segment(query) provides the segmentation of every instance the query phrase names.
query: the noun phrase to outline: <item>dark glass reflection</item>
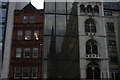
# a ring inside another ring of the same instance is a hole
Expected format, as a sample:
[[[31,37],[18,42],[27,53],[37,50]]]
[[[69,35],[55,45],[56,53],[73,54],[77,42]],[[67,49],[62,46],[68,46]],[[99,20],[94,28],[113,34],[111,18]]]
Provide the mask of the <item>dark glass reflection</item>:
[[[56,15],[56,34],[59,35],[64,35],[65,34],[66,26],[66,16],[64,15]]]
[[[6,17],[6,12],[7,10],[6,9],[2,9],[2,17]]]
[[[45,13],[55,13],[55,2],[46,2],[45,5]]]
[[[61,57],[58,58],[62,59],[72,59],[73,60],[78,59],[79,54],[78,53],[78,38],[76,37],[56,37],[56,54],[60,55],[58,54],[60,54]]]
[[[45,3],[45,18],[44,37],[44,55],[43,55],[45,60],[47,60],[47,78],[78,78],[78,79],[80,78],[79,67],[79,52],[78,30],[77,23],[78,25],[78,20],[76,15],[73,14],[77,14],[77,6],[71,2],[67,3],[63,2],[56,2],[54,8],[56,8],[55,12],[57,13],[52,13],[50,12],[51,8],[48,8],[49,5],[46,5],[49,3]],[[54,5],[50,5],[52,6],[54,6]]]
[[[72,12],[73,2],[67,2],[67,14],[71,14]]]
[[[56,13],[60,13],[65,14],[66,12],[66,2],[56,2]]]
[[[45,26],[44,31],[45,29],[44,34],[47,35],[51,35],[52,28],[53,28],[55,33],[55,15],[45,15]]]
[[[51,35],[51,38],[49,42],[50,42],[49,45],[45,45],[50,47],[48,48],[50,49],[46,49],[49,50],[48,55],[47,54],[48,58],[47,58],[48,60],[48,78],[72,78],[76,77],[74,78],[79,78],[79,53],[78,48],[79,50],[78,45],[78,38],[74,37],[56,37],[53,35]],[[55,42],[56,40],[56,44]]]
[[[49,36],[45,36],[44,39],[44,51],[43,58],[46,59],[47,59],[47,56],[51,54],[49,53],[50,51],[49,52],[50,48],[51,37]]]

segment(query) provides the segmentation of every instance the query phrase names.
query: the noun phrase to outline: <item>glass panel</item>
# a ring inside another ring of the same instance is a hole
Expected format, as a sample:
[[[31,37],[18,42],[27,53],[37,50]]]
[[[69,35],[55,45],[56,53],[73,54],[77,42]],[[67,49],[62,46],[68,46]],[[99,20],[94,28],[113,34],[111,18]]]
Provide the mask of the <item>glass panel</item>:
[[[56,2],[56,13],[59,13],[66,14],[66,2]]]
[[[36,57],[34,58],[38,57],[38,48],[33,48],[33,57]]]
[[[0,29],[0,42],[2,39],[2,29]]]
[[[86,71],[87,73],[87,79],[93,79],[93,71],[91,67],[89,67],[85,70],[88,70]]]
[[[69,15],[67,15],[66,27],[65,34],[65,35],[76,36],[78,35],[78,21],[77,16]]]
[[[35,40],[39,40],[39,30],[35,30],[34,33],[34,38]]]
[[[51,35],[52,31],[53,28],[54,31],[53,32],[55,33],[55,16],[53,15],[45,15],[45,27],[44,31],[45,29],[44,34],[47,35]]]
[[[107,16],[112,16],[112,11],[104,11],[104,15]]]
[[[30,73],[29,68],[30,67],[23,67],[23,77],[28,78],[29,76],[29,71]]]
[[[45,2],[45,13],[55,13],[55,2]]]
[[[47,59],[47,57],[50,55],[50,45],[53,45],[49,43],[53,43],[51,42],[51,36],[46,36],[44,37],[44,47],[43,48],[44,48],[44,54],[43,54],[43,57],[44,59]],[[55,43],[55,42],[54,42]],[[54,47],[54,46],[53,47]],[[54,49],[54,48],[53,48]]]
[[[98,49],[96,45],[92,45],[92,53],[94,54],[98,54]]]
[[[37,78],[38,72],[38,67],[33,67],[32,70],[32,76],[33,78]]]
[[[67,14],[71,14],[72,12],[73,2],[67,2]]]
[[[16,58],[20,58],[21,56],[22,49],[20,48],[16,48]]]
[[[22,40],[22,38],[23,32],[21,31],[17,31],[17,40]]]
[[[15,78],[19,78],[20,76],[20,68],[19,67],[15,67],[15,73],[14,74]]]
[[[56,55],[61,56],[57,58],[64,59],[70,59],[75,60],[73,59],[78,59],[78,54],[79,56],[78,51],[78,39],[75,37],[56,37]]]
[[[50,36],[52,37],[48,36],[45,36],[44,41],[44,54],[48,61],[47,62],[47,70],[48,78],[60,78],[58,77],[65,78],[80,78],[79,73],[79,57],[78,59],[79,55],[78,40],[76,37],[60,37]]]
[[[28,23],[28,16],[23,16],[23,23]]]
[[[6,6],[8,3],[9,2],[2,2],[2,6]]]
[[[86,45],[86,54],[91,54],[91,46],[90,45]]]
[[[56,15],[56,34],[59,35],[64,35],[65,34],[66,26],[66,16],[64,15]]]
[[[31,40],[31,31],[27,30],[26,32],[25,30],[25,40]]]
[[[97,67],[95,67],[94,70],[94,78],[96,79],[100,79],[101,75],[100,74],[100,69]]]
[[[107,22],[108,33],[109,32],[114,32],[115,31],[114,28],[114,23],[110,22]]]
[[[35,19],[35,17],[34,16],[30,16],[30,23],[34,23]]]
[[[2,17],[6,17],[6,12],[7,10],[6,9],[2,9]]]
[[[116,64],[118,64],[118,53],[110,53],[110,59],[111,63]]]
[[[25,48],[24,51],[25,54],[23,55],[27,58],[31,57],[30,56],[30,48]]]
[[[114,40],[109,40],[109,46],[113,46],[112,47],[116,46],[116,41]]]

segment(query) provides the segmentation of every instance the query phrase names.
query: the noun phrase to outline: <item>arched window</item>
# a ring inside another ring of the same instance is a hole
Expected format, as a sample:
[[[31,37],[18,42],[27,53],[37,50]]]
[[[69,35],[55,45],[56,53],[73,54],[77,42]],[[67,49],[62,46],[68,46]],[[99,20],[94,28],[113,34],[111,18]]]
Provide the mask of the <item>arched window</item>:
[[[87,79],[93,79],[93,71],[91,67],[87,67],[86,71],[87,69],[86,73],[87,71]]]
[[[90,33],[88,32],[96,33],[96,28],[94,19],[90,18],[86,20],[85,23],[85,32],[87,32]]]
[[[90,62],[87,66],[86,71],[87,79],[96,79],[94,80],[99,79],[100,79],[100,75],[101,77],[100,73],[100,69],[98,64],[94,62]]]
[[[87,11],[89,12],[93,12],[92,6],[90,5],[87,6]]]
[[[85,7],[82,3],[80,6],[80,12],[85,12]]]
[[[95,40],[89,40],[88,42],[87,40],[86,47],[86,54],[98,54],[98,50],[97,43]]]
[[[100,79],[100,68],[99,67],[95,67],[94,70],[94,79]]]
[[[99,13],[99,9],[98,5],[95,5],[94,7],[94,11],[95,13]]]

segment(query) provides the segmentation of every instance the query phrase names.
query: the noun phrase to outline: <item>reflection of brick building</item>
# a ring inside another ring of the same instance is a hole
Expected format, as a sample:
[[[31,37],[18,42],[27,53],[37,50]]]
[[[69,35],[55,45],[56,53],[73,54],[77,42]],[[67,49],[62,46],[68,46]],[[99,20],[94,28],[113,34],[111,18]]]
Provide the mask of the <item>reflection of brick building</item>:
[[[10,65],[9,72],[9,78],[26,79],[32,79],[41,78],[42,74],[42,50],[43,34],[43,10],[38,10],[33,7],[30,2],[30,4],[29,4],[21,10],[15,10],[14,15],[14,25],[12,38],[11,53]]]

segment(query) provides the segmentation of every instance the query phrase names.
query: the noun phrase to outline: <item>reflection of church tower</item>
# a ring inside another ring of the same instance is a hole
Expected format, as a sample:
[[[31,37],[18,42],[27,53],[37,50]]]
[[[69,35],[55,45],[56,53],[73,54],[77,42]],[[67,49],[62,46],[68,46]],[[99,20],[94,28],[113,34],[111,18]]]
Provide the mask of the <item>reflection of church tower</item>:
[[[56,62],[56,57],[55,52],[56,54],[55,45],[56,47],[55,43],[56,43],[55,37],[54,28],[52,26],[51,36],[50,45],[48,57],[48,79],[51,78],[55,78],[56,76],[56,69],[57,65],[56,67],[56,63],[55,60]]]
[[[52,27],[51,35],[50,46],[48,58],[49,59],[51,60],[55,58],[55,37],[54,28]]]
[[[63,38],[62,49],[62,51],[60,55],[61,59],[62,59],[60,68],[58,69],[61,70],[61,77],[64,78],[74,78],[78,79],[80,78],[79,67],[79,50],[78,46],[79,48],[78,39],[78,24],[77,9],[77,4],[76,2],[74,3],[73,4],[71,12],[71,15],[69,15],[66,28],[64,40]]]

